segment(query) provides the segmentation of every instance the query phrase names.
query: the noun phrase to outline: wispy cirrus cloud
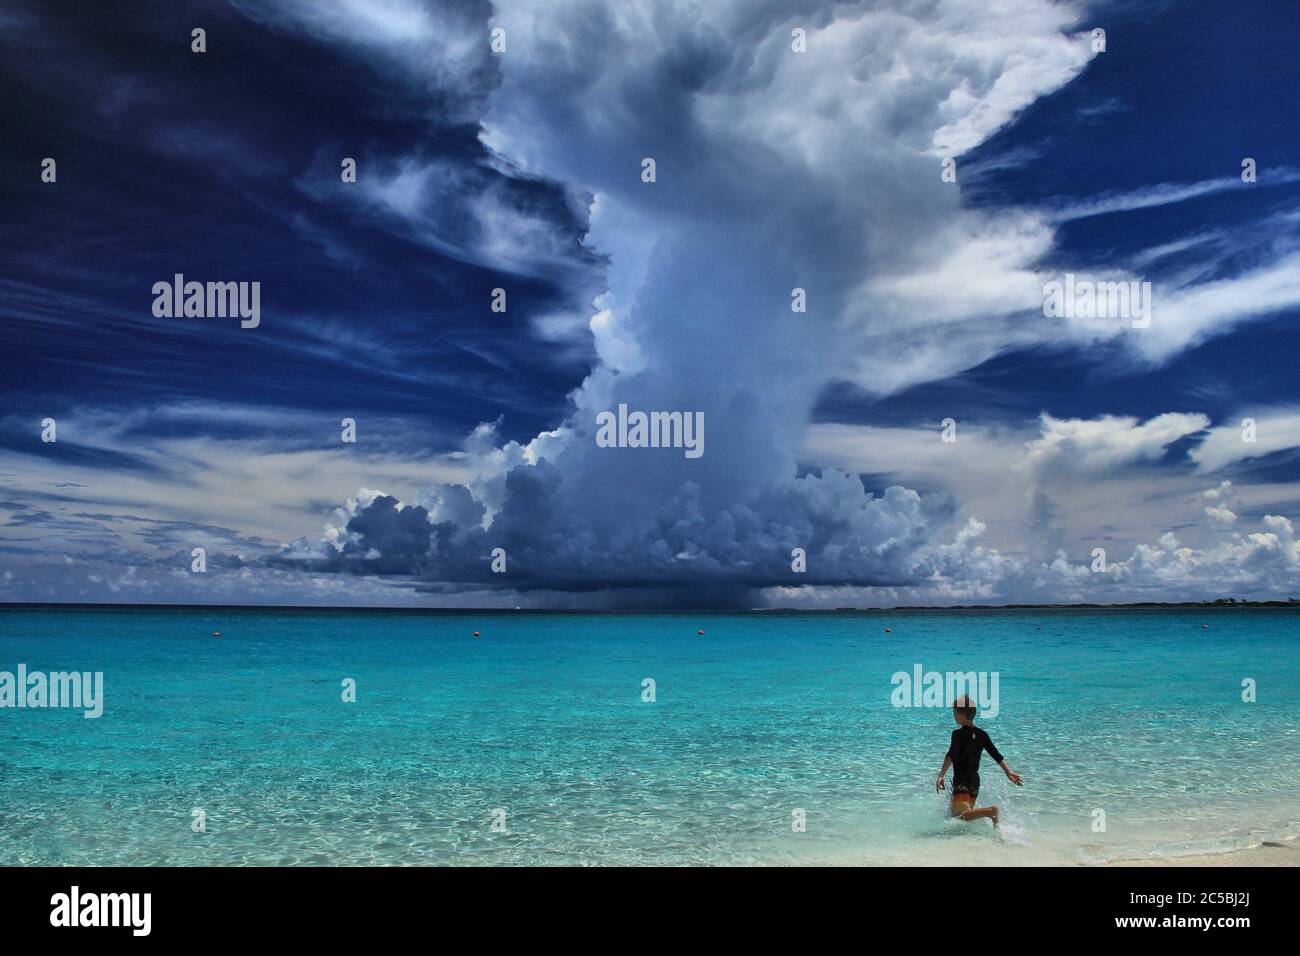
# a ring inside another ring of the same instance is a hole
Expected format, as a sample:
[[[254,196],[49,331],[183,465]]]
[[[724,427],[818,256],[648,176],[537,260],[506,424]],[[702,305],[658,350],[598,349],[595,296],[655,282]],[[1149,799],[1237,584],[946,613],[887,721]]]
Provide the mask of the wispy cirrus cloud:
[[[1119,214],[1174,204],[1235,190],[1258,189],[1290,185],[1300,181],[1300,171],[1289,167],[1278,167],[1258,171],[1258,180],[1251,183],[1244,182],[1240,175],[1219,177],[1194,183],[1158,183],[1135,190],[1073,200],[1061,205],[1047,208],[1045,218],[1050,222],[1057,223],[1108,215]]]

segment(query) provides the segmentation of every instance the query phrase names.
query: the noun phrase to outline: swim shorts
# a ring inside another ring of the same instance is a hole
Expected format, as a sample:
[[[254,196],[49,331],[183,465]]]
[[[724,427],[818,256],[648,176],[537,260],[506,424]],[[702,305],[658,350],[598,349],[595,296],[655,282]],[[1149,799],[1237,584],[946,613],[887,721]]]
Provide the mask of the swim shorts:
[[[977,798],[980,786],[980,781],[978,773],[974,773],[970,775],[959,779],[954,777],[952,790],[954,798],[960,795],[969,795],[972,800]]]

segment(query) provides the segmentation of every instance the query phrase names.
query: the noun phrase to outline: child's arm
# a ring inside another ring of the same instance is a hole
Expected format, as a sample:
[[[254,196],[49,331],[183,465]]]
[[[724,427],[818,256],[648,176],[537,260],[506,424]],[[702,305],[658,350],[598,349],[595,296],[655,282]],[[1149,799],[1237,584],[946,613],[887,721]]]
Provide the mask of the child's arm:
[[[1009,780],[1018,786],[1023,786],[1022,778],[1010,768],[1008,764],[986,733],[984,734],[984,745],[989,754],[998,764],[1003,770]]]
[[[951,753],[945,755],[941,769],[936,782],[936,791],[940,791],[944,790],[944,778],[952,762]]]
[[[1022,777],[1012,770],[1005,759],[999,760],[999,765],[1003,770],[1009,780],[1017,786],[1023,786]]]

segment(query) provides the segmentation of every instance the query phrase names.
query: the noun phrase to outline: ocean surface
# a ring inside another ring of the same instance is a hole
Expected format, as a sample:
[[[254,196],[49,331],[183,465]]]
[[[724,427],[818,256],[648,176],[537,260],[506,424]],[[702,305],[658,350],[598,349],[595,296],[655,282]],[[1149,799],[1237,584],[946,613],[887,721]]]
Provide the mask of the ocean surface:
[[[934,864],[1077,864],[1224,851],[1300,834],[1300,613],[1288,610],[1027,611],[581,615],[486,612],[409,614],[189,610],[0,610],[0,671],[103,671],[105,712],[96,720],[69,709],[0,709],[0,864]],[[1003,828],[949,820],[933,785],[954,725],[948,707],[898,707],[892,675],[922,670],[998,674],[997,715],[977,718],[1026,785],[1015,789],[986,755],[980,801],[1002,804]],[[356,680],[356,702],[344,702],[344,679]],[[1256,702],[1241,699],[1247,678],[1256,682]],[[654,701],[643,700],[646,677],[654,681]]]

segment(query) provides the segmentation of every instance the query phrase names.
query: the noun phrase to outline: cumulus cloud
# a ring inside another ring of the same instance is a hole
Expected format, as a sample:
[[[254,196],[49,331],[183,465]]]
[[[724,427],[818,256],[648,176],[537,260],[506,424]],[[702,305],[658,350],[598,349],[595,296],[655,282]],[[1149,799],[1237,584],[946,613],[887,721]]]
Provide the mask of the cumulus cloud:
[[[1199,599],[1208,594],[1239,596],[1292,596],[1300,582],[1300,557],[1291,520],[1281,515],[1265,515],[1260,524],[1261,530],[1247,533],[1233,532],[1215,545],[1199,549],[1185,546],[1172,533],[1162,536],[1155,545],[1139,545],[1127,559],[1109,564],[1105,575],[1078,576],[1079,587],[1072,592],[1077,595],[1086,594],[1094,577],[1101,577],[1105,584],[1132,600],[1145,593],[1149,600]]]
[[[1072,558],[1063,550],[1044,562],[1006,554],[965,541],[954,541],[948,550],[951,560],[935,578],[909,585],[866,588],[850,586],[798,588],[783,585],[763,590],[764,600],[776,603],[797,602],[806,606],[890,606],[898,604],[1049,603],[1074,604],[1200,601],[1210,596],[1261,600],[1294,599],[1300,586],[1300,551],[1291,519],[1278,515],[1265,515],[1254,531],[1220,531],[1212,544],[1193,548],[1168,532],[1123,552],[1110,547],[1104,571],[1088,555]]]
[[[933,540],[950,516],[945,506],[924,501],[916,492],[895,485],[877,496],[866,491],[860,478],[832,470],[755,487],[747,494],[711,504],[702,485],[686,480],[642,521],[630,513],[624,521],[595,520],[572,494],[563,469],[545,458],[522,464],[523,448],[497,463],[501,487],[485,482],[481,498],[500,502],[486,526],[484,505],[462,485],[447,484],[422,491],[419,504],[408,504],[386,494],[364,491],[339,511],[346,523],[313,541],[302,539],[284,547],[274,566],[371,574],[408,573],[439,582],[468,582],[494,588],[587,591],[623,588],[673,589],[684,585],[720,601],[749,600],[754,587],[796,579],[791,565],[796,547],[807,553],[808,583],[900,583],[933,576],[953,561],[948,549]],[[505,548],[509,573],[497,577],[489,568],[492,548]]]
[[[1230,528],[1235,524],[1238,516],[1230,507],[1235,497],[1232,482],[1224,479],[1217,487],[1206,490],[1203,496],[1209,503],[1204,510],[1206,516],[1215,527],[1224,528]]]
[[[1219,543],[1218,532],[1235,527],[1240,515],[1296,506],[1300,490],[1285,484],[1239,484],[1225,479],[1209,490],[1194,463],[1197,442],[1206,440],[1208,417],[1199,413],[1168,413],[1143,421],[1131,416],[1101,416],[1091,419],[1060,419],[1044,414],[1032,427],[958,422],[955,443],[943,443],[938,422],[932,428],[892,428],[823,424],[810,430],[807,454],[813,459],[925,489],[939,490],[954,495],[958,517],[976,517],[987,529],[981,540],[1006,554],[1051,566],[1062,549],[1086,552],[1098,544],[1121,551],[1156,540],[1169,528],[1183,528],[1196,544]],[[1048,575],[1042,584],[1056,586],[1062,579]],[[1175,445],[1191,444],[1186,459]],[[1034,589],[1022,587],[1022,598]]]

